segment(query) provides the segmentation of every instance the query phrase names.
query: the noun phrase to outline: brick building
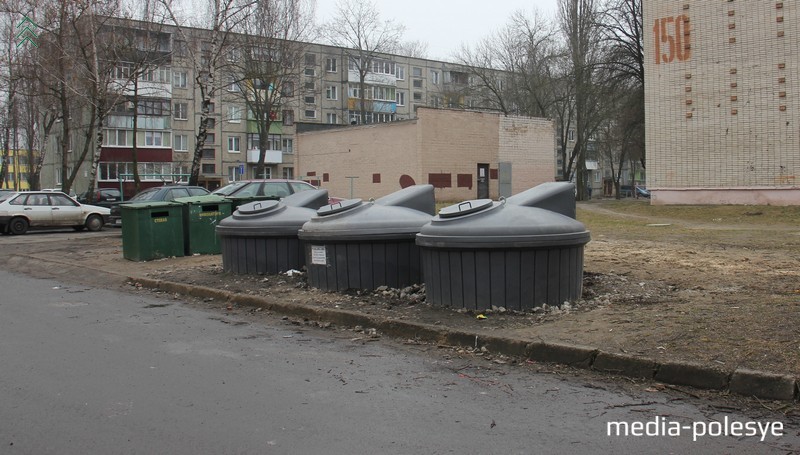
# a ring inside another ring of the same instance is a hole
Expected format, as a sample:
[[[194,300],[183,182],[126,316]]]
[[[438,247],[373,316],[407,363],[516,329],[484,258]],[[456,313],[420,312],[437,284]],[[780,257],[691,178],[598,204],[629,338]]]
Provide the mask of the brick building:
[[[662,0],[645,2],[645,39],[647,184],[652,193],[652,204],[760,204],[787,205],[800,204],[800,184],[797,179],[800,168],[800,57],[797,51],[800,40],[800,5],[794,1],[758,0]]]
[[[414,119],[395,122],[298,133],[294,167],[302,173],[301,177],[319,182],[333,195],[341,197],[378,198],[408,185],[430,183],[436,187],[436,198],[440,201],[452,201],[512,195],[541,183],[553,180],[555,138],[552,120],[524,117],[504,116],[494,113],[420,107]]]

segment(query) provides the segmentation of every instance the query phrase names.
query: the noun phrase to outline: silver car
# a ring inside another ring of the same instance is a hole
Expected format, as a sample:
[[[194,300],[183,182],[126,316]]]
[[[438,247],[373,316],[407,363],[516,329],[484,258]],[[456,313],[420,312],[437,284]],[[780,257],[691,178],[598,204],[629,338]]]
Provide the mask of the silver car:
[[[110,213],[108,208],[91,205],[81,204],[64,193],[55,191],[32,191],[28,192],[16,192],[0,195],[0,233],[23,234],[30,228],[71,227],[79,231],[85,229],[92,231],[100,231],[107,221]]]

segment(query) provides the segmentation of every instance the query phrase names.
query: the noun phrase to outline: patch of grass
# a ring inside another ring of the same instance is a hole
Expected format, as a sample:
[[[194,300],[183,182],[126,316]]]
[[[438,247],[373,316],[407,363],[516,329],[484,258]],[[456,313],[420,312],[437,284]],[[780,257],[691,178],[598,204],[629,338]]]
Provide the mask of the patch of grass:
[[[584,223],[595,239],[602,237],[713,246],[724,248],[729,246],[765,249],[800,249],[800,207],[748,206],[651,206],[647,201],[619,200],[582,203],[578,204],[577,219]]]
[[[737,224],[794,224],[800,226],[800,206],[765,206],[743,205],[683,205],[657,206],[651,205],[645,200],[604,200],[597,202],[588,202],[620,213],[644,216],[652,218],[666,218],[697,222]]]

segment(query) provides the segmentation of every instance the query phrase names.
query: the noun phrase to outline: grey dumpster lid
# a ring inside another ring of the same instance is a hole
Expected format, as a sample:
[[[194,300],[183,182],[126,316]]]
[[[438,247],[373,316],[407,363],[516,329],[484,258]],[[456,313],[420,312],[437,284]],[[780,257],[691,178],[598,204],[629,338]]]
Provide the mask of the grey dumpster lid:
[[[434,189],[432,185],[416,185],[401,190],[374,201],[363,201],[359,199],[351,199],[320,208],[315,216],[304,225],[298,234],[302,240],[365,240],[412,239],[423,225],[430,221],[435,209]]]
[[[547,182],[507,198],[506,201],[509,204],[546,209],[572,218],[576,218],[575,199],[575,184],[568,182]]]
[[[276,237],[295,236],[302,225],[315,215],[314,209],[305,207],[288,206],[283,201],[269,200],[251,202],[241,206],[230,216],[220,221],[216,228],[216,232],[221,236],[236,237]]]
[[[590,235],[583,224],[570,217],[551,211],[539,208],[510,204],[505,201],[486,203],[487,200],[476,200],[467,205],[463,203],[444,208],[431,222],[422,227],[416,238],[417,245],[426,247],[455,248],[513,248],[582,245],[589,241]]]
[[[313,190],[306,190],[294,193],[283,198],[281,202],[287,206],[307,208],[316,210],[328,204],[329,195],[327,189],[315,189]]]

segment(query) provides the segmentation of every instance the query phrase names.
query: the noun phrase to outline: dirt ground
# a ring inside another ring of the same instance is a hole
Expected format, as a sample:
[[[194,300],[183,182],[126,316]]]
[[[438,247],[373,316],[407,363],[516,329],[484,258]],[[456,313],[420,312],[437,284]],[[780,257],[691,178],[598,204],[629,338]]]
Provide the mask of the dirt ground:
[[[653,208],[643,201],[599,201],[578,204],[578,219],[586,224],[593,238],[585,249],[583,298],[566,309],[551,309],[519,313],[497,309],[483,313],[486,319],[478,319],[475,313],[431,306],[424,301],[424,289],[416,286],[403,290],[353,291],[345,293],[324,292],[308,287],[304,276],[238,276],[223,272],[220,255],[173,258],[140,263],[123,260],[120,230],[106,229],[106,235],[92,237],[84,233],[73,234],[67,242],[3,246],[24,254],[6,262],[13,268],[25,269],[26,259],[38,258],[89,271],[83,280],[101,280],[99,271],[195,284],[303,304],[355,310],[388,317],[523,337],[532,340],[561,341],[662,360],[671,359],[715,363],[727,369],[741,367],[800,376],[800,222],[800,208],[750,207],[717,210],[708,208],[670,209]]]

